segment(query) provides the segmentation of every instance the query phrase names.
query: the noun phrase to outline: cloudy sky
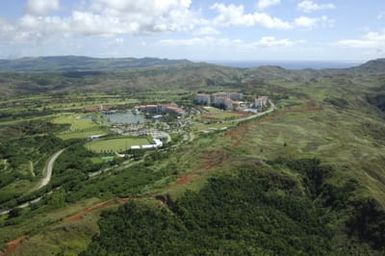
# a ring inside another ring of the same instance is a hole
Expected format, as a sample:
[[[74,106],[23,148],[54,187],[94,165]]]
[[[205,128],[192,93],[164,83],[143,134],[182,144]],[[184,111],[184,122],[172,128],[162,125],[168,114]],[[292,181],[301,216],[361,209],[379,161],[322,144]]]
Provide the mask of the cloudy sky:
[[[385,0],[188,0],[2,0],[0,4],[0,58],[14,58],[27,56],[78,55],[101,57],[145,57],[186,58],[194,60],[327,60],[360,61],[374,58],[385,57]]]

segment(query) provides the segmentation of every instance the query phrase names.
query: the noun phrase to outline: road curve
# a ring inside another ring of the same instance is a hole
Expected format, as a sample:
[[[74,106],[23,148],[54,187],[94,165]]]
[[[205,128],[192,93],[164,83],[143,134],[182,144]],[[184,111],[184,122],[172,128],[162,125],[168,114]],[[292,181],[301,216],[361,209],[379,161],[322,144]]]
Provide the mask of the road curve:
[[[58,157],[62,154],[65,149],[62,149],[51,156],[43,170],[43,178],[39,183],[32,191],[38,190],[39,189],[49,184],[50,181],[52,177],[53,168],[54,164]],[[40,201],[44,197],[42,196],[39,197],[22,204],[15,207],[13,208],[18,208],[22,209],[27,207]],[[8,214],[12,209],[5,209],[7,210],[0,211],[0,216]],[[47,194],[53,193],[52,192],[52,191],[48,193]]]
[[[253,119],[260,117],[261,117],[270,113],[277,109],[276,108],[275,104],[271,101],[269,99],[270,106],[271,107],[267,110],[263,112],[257,113],[253,115],[247,117],[231,120],[227,122],[241,122]]]
[[[49,184],[50,181],[52,177],[53,167],[55,162],[59,156],[63,153],[65,149],[63,149],[57,152],[50,158],[43,171],[43,178],[39,183],[35,189],[36,190],[37,190]]]

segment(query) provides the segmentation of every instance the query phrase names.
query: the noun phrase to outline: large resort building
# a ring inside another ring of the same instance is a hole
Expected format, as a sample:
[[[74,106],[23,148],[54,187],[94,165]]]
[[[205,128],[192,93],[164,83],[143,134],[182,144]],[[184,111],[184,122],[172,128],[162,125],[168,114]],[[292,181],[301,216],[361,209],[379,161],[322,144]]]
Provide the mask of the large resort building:
[[[173,114],[180,116],[185,114],[185,111],[181,108],[179,107],[175,104],[159,104],[155,105],[144,105],[136,106],[135,108],[143,112],[153,113],[154,114],[162,114],[166,113]]]
[[[217,92],[219,93],[210,94],[212,95],[208,94],[200,93],[202,94],[197,94],[195,100],[196,104],[203,105],[211,105],[228,110],[230,109],[234,109],[234,106],[239,105],[239,102],[243,100],[243,95],[242,93],[230,92]]]
[[[246,111],[256,112],[260,111],[267,106],[268,98],[267,96],[256,96],[255,101],[250,103],[244,102],[244,97],[243,93],[231,92],[218,92],[212,94],[200,93],[196,95],[195,99],[195,103],[199,105],[213,106],[227,110],[231,110]]]

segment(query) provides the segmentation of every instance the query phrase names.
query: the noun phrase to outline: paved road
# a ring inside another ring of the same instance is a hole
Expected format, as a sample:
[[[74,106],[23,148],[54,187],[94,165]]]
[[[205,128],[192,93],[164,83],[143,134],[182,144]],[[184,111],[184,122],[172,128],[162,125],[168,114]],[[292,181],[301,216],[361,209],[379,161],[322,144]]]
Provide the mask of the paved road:
[[[241,122],[249,120],[263,116],[272,112],[276,109],[276,108],[275,104],[271,101],[269,101],[270,105],[270,108],[267,110],[263,112],[258,113],[244,118],[241,118],[233,120],[227,121],[230,122]]]
[[[38,190],[39,189],[49,184],[50,181],[52,177],[52,175],[54,164],[58,157],[63,153],[65,149],[62,149],[51,156],[43,171],[44,178],[43,176],[43,178],[39,183],[32,191]],[[44,197],[42,196],[15,207],[16,208],[21,208],[19,209],[25,208],[40,201]],[[8,209],[6,210],[0,211],[0,216],[8,214],[11,210],[12,209]],[[50,192],[46,194],[49,194],[53,192]]]
[[[65,149],[62,149],[54,154],[49,160],[43,171],[43,175],[44,175],[43,179],[40,181],[38,185],[34,190],[37,190],[49,184],[50,181],[52,177],[53,168],[54,164],[58,157],[62,154]]]

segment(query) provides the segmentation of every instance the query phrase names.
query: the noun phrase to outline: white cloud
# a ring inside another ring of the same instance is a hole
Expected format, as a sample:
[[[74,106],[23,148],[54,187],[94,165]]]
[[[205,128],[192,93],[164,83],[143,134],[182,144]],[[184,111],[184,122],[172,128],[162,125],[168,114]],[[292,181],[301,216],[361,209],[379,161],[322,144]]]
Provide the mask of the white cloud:
[[[91,8],[99,12],[103,11],[104,12],[115,14],[119,13],[132,13],[136,14],[140,13],[144,13],[156,15],[163,15],[168,12],[178,9],[182,10],[190,7],[191,3],[191,0],[130,0],[94,0],[91,6]]]
[[[381,31],[383,32],[370,32],[366,34],[362,37],[357,39],[349,39],[341,40],[337,42],[337,45],[340,46],[351,48],[371,49],[380,50],[382,49],[385,50],[385,31]]]
[[[299,2],[297,6],[299,10],[304,12],[307,13],[313,12],[315,11],[331,9],[335,9],[336,7],[333,3],[319,4],[318,4],[311,0],[304,0],[300,2]]]
[[[197,46],[202,47],[217,47],[234,49],[235,48],[251,49],[262,48],[286,47],[290,47],[295,45],[304,43],[304,41],[292,41],[286,38],[284,39],[278,39],[274,37],[266,36],[257,41],[249,42],[245,42],[239,39],[235,39],[212,37],[208,36],[206,37],[195,37],[187,39],[168,39],[160,41],[161,46],[162,45],[170,46],[187,47]]]
[[[316,18],[312,18],[304,16],[302,16],[297,18],[296,18],[294,22],[297,26],[302,27],[307,27],[307,28],[315,26],[317,22],[317,20]]]
[[[217,11],[218,15],[213,19],[212,23],[216,26],[243,26],[250,27],[259,25],[260,26],[271,29],[280,29],[285,30],[297,28],[313,28],[317,26],[326,27],[334,27],[334,20],[327,17],[328,16],[314,17],[301,16],[291,21],[285,21],[279,18],[270,16],[269,14],[262,12],[245,13],[243,5],[235,5],[233,4],[227,5],[220,3],[215,3],[211,8]]]
[[[187,29],[192,29],[197,24],[202,22],[202,20],[190,11],[191,0],[108,0],[94,0],[88,12],[99,14],[104,20],[104,18],[117,20],[121,26],[122,31],[127,24],[131,29],[137,32],[148,32],[171,31],[175,31]]]
[[[205,37],[195,37],[187,39],[168,39],[162,40],[159,42],[161,45],[172,46],[184,46],[188,47],[193,46],[226,46],[224,47],[234,46],[238,45],[242,43],[242,41],[237,39],[236,40],[232,40],[227,38],[222,38],[207,36]]]
[[[57,11],[59,8],[59,0],[28,0],[27,2],[26,9],[27,13],[31,14],[42,15],[46,14],[52,11]]]
[[[211,6],[211,8],[217,11],[218,15],[214,18],[213,23],[218,26],[230,26],[234,25],[249,26],[253,26],[258,25],[262,26],[266,28],[277,29],[291,29],[292,25],[288,22],[282,20],[278,18],[270,16],[271,15],[261,12],[245,13],[243,5],[235,5],[233,4],[227,5],[220,3],[216,3]]]
[[[204,26],[206,27],[202,27],[193,32],[193,35],[196,36],[203,36],[214,35],[218,35],[222,33],[218,30],[214,28],[209,26]]]
[[[219,28],[229,26],[243,26],[250,27],[259,26],[270,29],[278,29],[287,30],[297,28],[311,28],[331,23],[330,19],[325,16],[319,18],[301,17],[291,21],[286,21],[260,11],[246,12],[243,5],[216,3],[210,7],[218,13],[210,20],[204,19],[199,13],[191,10],[191,0],[99,0],[85,1],[66,16],[53,15],[48,12],[59,9],[59,1],[37,0],[28,0],[26,8],[28,12],[16,21],[12,22],[0,20],[0,40],[11,42],[27,41],[34,40],[39,41],[55,38],[74,38],[98,36],[113,38],[120,38],[126,35],[138,35],[171,32],[189,32],[196,37],[219,35],[221,33]],[[268,3],[279,2],[273,0]],[[266,2],[263,6],[267,7]]]
[[[280,4],[281,1],[279,0],[259,0],[257,4],[257,7],[261,10],[265,9],[272,6]]]
[[[255,46],[262,47],[268,47],[266,48],[275,47],[290,47],[295,45],[304,43],[304,41],[303,40],[297,41],[292,41],[288,39],[277,39],[274,37],[262,37],[259,41],[254,43]]]
[[[160,32],[191,31],[197,27],[202,25],[206,22],[197,14],[190,10],[191,0],[94,0],[87,5],[81,5],[80,9],[74,9],[70,15],[64,16],[49,15],[48,12],[59,9],[59,2],[56,0],[28,0],[26,7],[27,13],[15,22],[11,23],[3,21],[0,30],[1,39],[12,40],[21,40],[42,39],[48,37],[61,36],[116,36],[130,34],[147,34]]]
[[[304,16],[303,16],[296,18],[294,21],[294,25],[298,27],[309,28],[313,28],[317,26],[329,27],[333,27],[335,22],[334,20],[329,18],[326,16],[318,17],[316,18]]]

